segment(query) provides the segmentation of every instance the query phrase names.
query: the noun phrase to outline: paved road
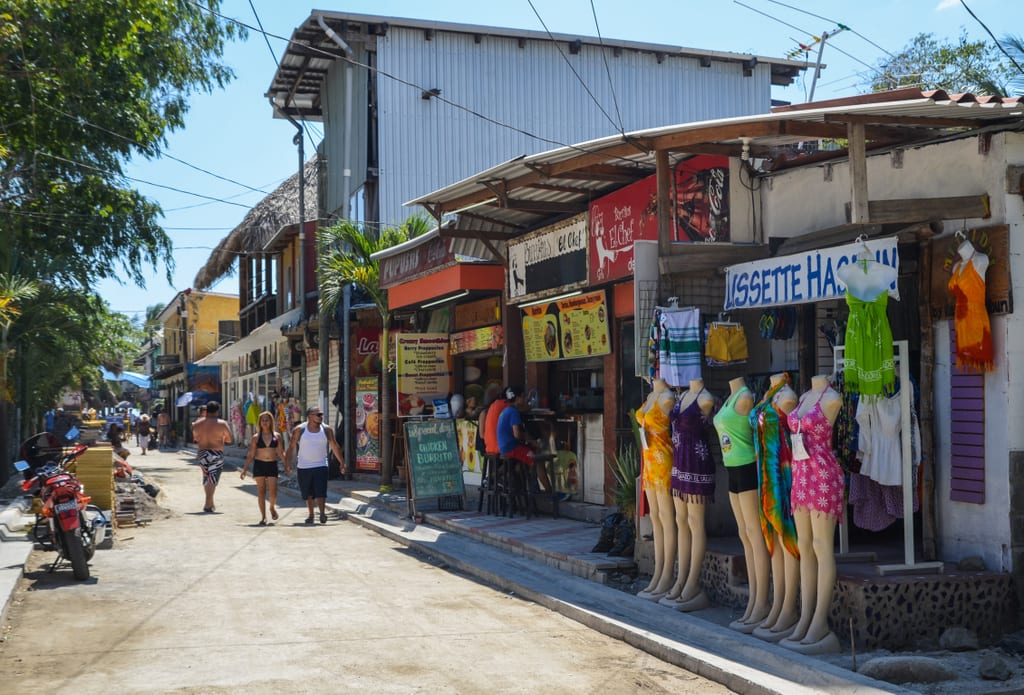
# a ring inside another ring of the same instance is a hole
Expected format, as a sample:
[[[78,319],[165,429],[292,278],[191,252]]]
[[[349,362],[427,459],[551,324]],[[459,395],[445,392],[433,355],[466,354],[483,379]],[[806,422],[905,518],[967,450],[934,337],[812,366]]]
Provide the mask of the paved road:
[[[162,491],[161,504],[173,514],[143,527],[120,529],[114,549],[98,551],[92,563],[93,580],[76,584],[67,569],[46,573],[52,554],[34,552],[11,606],[0,649],[4,689],[11,692],[136,693],[324,693],[352,691],[379,693],[728,693],[728,689],[657,659],[534,604],[460,576],[368,530],[341,520],[306,527],[304,504],[284,496],[280,521],[272,527],[259,527],[253,482],[226,470],[217,498],[217,514],[203,514],[199,470],[185,455],[162,453],[132,460]]]

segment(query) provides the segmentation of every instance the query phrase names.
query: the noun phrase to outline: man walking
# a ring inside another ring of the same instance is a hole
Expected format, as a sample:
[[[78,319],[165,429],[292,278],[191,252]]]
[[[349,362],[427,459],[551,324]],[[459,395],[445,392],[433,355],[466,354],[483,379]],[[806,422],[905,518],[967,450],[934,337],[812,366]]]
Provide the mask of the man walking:
[[[292,431],[285,461],[294,461],[300,492],[307,505],[308,513],[305,524],[314,524],[314,499],[318,507],[320,524],[325,524],[327,520],[325,508],[328,478],[328,451],[333,452],[344,471],[344,458],[331,428],[323,423],[323,411],[318,407],[311,407],[306,410],[307,421],[295,427]]]
[[[157,415],[157,421],[158,443],[161,448],[169,446],[170,423],[171,425],[170,416],[166,410],[161,409]]]
[[[224,446],[232,441],[232,435],[227,422],[219,417],[220,402],[210,401],[206,408],[206,416],[193,424],[193,436],[198,450],[197,461],[203,473],[203,483],[205,494],[204,512],[211,513],[215,511],[214,494],[223,468],[224,458]]]

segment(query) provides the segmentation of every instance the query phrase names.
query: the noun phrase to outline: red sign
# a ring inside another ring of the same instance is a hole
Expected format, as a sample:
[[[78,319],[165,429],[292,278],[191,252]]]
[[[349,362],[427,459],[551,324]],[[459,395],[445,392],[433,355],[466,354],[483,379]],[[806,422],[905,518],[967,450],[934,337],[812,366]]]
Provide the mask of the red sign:
[[[380,375],[380,341],[382,332],[380,328],[357,328],[353,333],[351,343],[352,347],[351,364],[355,377],[370,376]]]
[[[701,155],[681,161],[675,168],[671,192],[675,231],[675,241],[692,242],[728,242],[730,238],[729,217],[729,158],[721,156]]]
[[[380,260],[379,269],[380,287],[388,288],[430,272],[434,272],[455,263],[455,256],[450,249],[450,240],[434,237],[428,241],[420,244],[408,250]]]
[[[634,270],[633,241],[638,240],[657,240],[658,233],[656,176],[652,175],[592,202],[589,209],[589,280],[592,286],[632,275]]]

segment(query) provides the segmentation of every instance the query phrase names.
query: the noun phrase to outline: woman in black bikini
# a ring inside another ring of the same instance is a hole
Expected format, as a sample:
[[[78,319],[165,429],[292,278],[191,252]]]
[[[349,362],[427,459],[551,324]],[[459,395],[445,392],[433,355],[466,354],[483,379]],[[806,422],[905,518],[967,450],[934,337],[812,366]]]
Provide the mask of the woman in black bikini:
[[[274,430],[274,416],[269,412],[262,412],[258,419],[258,431],[252,438],[245,463],[241,471],[241,479],[245,479],[249,466],[253,463],[253,476],[257,486],[258,505],[261,515],[260,527],[266,525],[266,501],[269,495],[271,520],[278,520],[278,513],[275,507],[277,498],[278,460],[285,464],[285,474],[290,473],[290,466],[284,456],[283,444],[281,438]]]

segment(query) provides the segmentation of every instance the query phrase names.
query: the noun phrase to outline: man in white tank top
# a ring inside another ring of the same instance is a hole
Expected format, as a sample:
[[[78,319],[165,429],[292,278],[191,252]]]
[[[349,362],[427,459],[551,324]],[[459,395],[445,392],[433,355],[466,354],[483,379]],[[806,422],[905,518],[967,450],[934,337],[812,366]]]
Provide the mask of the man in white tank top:
[[[309,407],[306,412],[307,420],[294,428],[291,434],[289,447],[285,457],[285,461],[294,461],[296,469],[300,492],[307,505],[308,513],[305,524],[314,524],[314,499],[317,505],[321,524],[325,524],[327,520],[325,509],[328,477],[328,451],[332,451],[344,470],[344,459],[331,428],[323,423],[323,411],[318,407]]]

